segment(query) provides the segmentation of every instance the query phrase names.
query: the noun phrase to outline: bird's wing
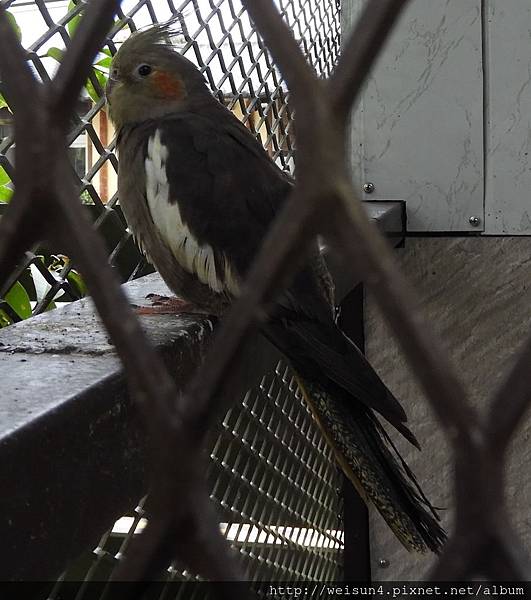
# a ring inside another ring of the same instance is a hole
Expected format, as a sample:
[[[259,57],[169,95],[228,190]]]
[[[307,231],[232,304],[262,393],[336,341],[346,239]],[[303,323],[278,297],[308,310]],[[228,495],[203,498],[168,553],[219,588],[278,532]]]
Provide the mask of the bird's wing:
[[[269,158],[260,145],[248,131],[240,129],[241,125],[231,114],[220,113],[218,121],[191,113],[184,113],[161,122],[161,140],[169,152],[166,167],[170,191],[169,202],[178,204],[183,221],[201,245],[207,245],[228,257],[239,275],[245,273],[265,234],[275,214],[289,192],[291,184],[282,172]]]
[[[418,442],[413,434],[405,425],[407,418],[402,406],[386,386],[354,343],[338,329],[332,321],[328,323],[297,314],[290,314],[282,308],[278,315],[270,320],[264,327],[265,334],[281,351],[289,357],[295,370],[307,381],[314,382],[333,395],[335,388],[343,389],[354,399],[379,413],[414,445],[418,447]]]
[[[199,244],[211,248],[218,262],[228,261],[231,269],[241,277],[245,274],[271,222],[291,189],[291,182],[269,158],[259,143],[232,115],[222,112],[216,120],[191,113],[187,113],[164,120],[161,129],[161,142],[169,150],[166,166],[170,190],[169,201],[178,205],[183,222]],[[323,378],[329,378],[352,395],[356,400],[377,411],[410,439],[415,439],[402,424],[407,419],[404,411],[354,344],[334,325],[327,292],[323,289],[321,260],[315,257],[296,275],[292,284],[279,300],[265,329],[266,334],[292,361],[295,367],[307,379],[318,374]]]

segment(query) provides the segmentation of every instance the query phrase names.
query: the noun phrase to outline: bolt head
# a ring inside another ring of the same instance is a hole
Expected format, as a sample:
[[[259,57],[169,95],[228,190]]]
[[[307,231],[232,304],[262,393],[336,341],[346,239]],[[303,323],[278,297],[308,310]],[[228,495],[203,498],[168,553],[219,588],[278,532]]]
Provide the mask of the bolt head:
[[[363,189],[365,193],[369,194],[373,193],[375,189],[375,185],[371,182],[368,182],[363,185]]]
[[[469,218],[469,222],[472,227],[477,227],[480,225],[481,221],[481,219],[477,216],[472,216]]]
[[[388,568],[390,565],[390,561],[386,559],[381,559],[380,558],[379,563],[380,568]]]

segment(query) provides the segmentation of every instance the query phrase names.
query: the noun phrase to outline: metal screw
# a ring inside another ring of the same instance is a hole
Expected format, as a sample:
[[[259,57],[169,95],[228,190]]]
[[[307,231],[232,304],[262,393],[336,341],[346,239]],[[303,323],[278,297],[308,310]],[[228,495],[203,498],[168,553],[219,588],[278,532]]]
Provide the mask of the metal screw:
[[[481,221],[481,219],[477,216],[472,216],[469,218],[469,222],[472,227],[477,227],[480,225]]]
[[[368,182],[363,185],[363,189],[365,193],[369,194],[373,193],[375,189],[375,185],[371,182]]]
[[[390,564],[389,560],[385,559],[380,559],[379,562],[379,566],[384,569],[389,567],[390,565]]]

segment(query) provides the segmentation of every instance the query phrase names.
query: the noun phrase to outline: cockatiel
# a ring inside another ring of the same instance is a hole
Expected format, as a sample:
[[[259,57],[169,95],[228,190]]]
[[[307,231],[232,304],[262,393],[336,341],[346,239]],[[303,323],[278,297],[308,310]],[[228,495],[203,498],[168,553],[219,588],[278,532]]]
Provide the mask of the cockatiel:
[[[171,43],[172,27],[166,23],[136,33],[123,43],[113,60],[107,90],[110,116],[116,127],[119,162],[118,188],[121,206],[135,240],[175,294],[204,311],[220,315],[238,294],[242,281],[273,219],[292,189],[293,181],[269,157],[261,145],[237,118],[213,97],[197,67],[174,49]],[[416,447],[418,443],[406,425],[406,413],[352,341],[335,325],[331,279],[315,242],[315,252],[276,303],[261,331],[289,359],[314,417],[347,476],[366,500],[373,503],[406,549],[424,552],[428,549],[437,552],[446,537],[436,514],[374,413],[379,413]]]

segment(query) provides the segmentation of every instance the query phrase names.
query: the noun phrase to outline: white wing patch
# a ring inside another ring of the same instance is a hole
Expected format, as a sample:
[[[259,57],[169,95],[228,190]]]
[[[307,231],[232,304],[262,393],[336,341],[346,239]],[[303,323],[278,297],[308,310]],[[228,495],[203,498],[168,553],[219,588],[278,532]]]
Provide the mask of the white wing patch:
[[[224,272],[218,276],[212,247],[208,244],[200,245],[194,237],[182,219],[177,201],[170,204],[170,188],[167,177],[166,165],[168,158],[168,149],[161,141],[160,129],[157,129],[155,133],[148,141],[148,152],[145,160],[146,180],[146,192],[149,208],[155,224],[163,240],[171,250],[176,259],[183,268],[196,275],[201,282],[207,285],[214,291],[218,293],[226,291],[236,295],[239,289],[239,282],[225,258]]]

